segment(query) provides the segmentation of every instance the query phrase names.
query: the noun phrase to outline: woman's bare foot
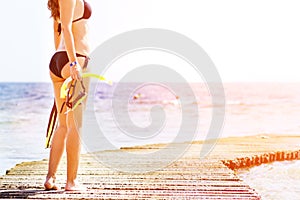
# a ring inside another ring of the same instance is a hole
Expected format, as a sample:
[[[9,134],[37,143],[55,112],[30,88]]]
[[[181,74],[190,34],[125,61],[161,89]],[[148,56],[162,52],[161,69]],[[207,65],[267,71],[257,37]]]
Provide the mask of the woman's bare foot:
[[[45,182],[44,184],[45,190],[57,190],[61,189],[55,184],[55,177],[47,177]]]
[[[84,186],[82,185],[81,185],[76,182],[72,182],[74,183],[66,183],[65,190],[66,191],[84,191],[88,189]]]

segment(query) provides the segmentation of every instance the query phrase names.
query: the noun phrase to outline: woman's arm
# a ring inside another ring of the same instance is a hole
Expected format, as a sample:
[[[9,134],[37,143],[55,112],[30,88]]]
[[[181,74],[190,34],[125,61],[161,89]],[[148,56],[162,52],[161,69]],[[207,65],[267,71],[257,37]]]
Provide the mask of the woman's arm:
[[[80,71],[81,69],[78,63],[76,56],[76,52],[75,47],[74,38],[72,30],[72,24],[75,6],[76,4],[76,0],[59,0],[60,10],[60,17],[63,34],[65,40],[65,44],[68,56],[70,62],[77,62],[76,66],[70,68],[70,74],[72,78],[77,80],[81,79]]]
[[[59,24],[55,19],[53,23],[54,35],[54,40],[55,50],[57,50],[59,45],[60,40],[60,36],[58,30],[57,32],[58,28],[58,24]]]

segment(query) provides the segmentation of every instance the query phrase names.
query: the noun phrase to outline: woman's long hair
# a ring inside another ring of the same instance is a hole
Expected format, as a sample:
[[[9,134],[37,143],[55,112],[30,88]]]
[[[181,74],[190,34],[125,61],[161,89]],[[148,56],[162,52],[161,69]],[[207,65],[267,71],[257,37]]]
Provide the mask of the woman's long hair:
[[[59,5],[58,0],[48,0],[48,8],[51,12],[51,17],[52,17],[56,20],[60,18]]]

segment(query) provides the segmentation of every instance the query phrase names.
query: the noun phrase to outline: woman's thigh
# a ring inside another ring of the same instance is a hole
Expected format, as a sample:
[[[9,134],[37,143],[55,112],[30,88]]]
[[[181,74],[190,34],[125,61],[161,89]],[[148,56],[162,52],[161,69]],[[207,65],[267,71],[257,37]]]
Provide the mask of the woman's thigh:
[[[60,90],[62,85],[64,81],[64,79],[60,78],[55,75],[50,71],[50,76],[52,81],[54,92],[55,101],[56,105],[56,108],[58,112],[59,126],[67,126],[66,121],[66,115],[64,114],[66,111],[66,106],[63,106],[65,99],[60,98]]]

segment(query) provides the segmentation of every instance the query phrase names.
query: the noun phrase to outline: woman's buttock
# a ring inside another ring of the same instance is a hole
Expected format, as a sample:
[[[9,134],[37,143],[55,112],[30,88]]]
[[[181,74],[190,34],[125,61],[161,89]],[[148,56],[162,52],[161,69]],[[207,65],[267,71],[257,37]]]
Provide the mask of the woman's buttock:
[[[66,51],[59,51],[61,52],[56,52],[52,57],[49,66],[50,71],[56,76],[60,78],[64,78],[62,72],[65,65],[68,64],[69,61],[68,56]],[[82,57],[83,63],[85,59],[88,57],[77,53],[76,56],[78,57]],[[78,61],[81,63],[80,61],[80,60]]]

